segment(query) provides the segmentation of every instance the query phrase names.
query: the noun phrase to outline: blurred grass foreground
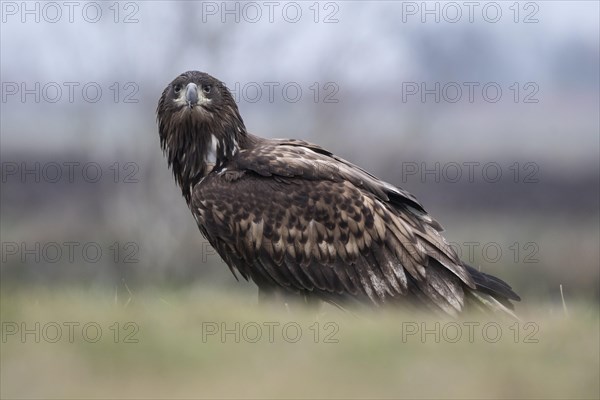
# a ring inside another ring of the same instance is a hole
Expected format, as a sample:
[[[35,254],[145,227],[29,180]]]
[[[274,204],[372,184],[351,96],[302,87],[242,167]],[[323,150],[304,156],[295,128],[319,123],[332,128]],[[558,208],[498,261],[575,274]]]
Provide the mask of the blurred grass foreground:
[[[257,306],[254,293],[223,291],[195,286],[183,290],[145,289],[137,294],[124,289],[111,293],[106,290],[15,288],[2,291],[1,398],[394,398],[599,398],[599,324],[597,304],[573,303],[564,311],[560,305],[533,307],[520,313],[521,321],[487,320],[481,316],[465,316],[458,320],[436,320],[429,316],[387,311],[372,313],[351,313],[324,306],[319,310],[289,310]]]

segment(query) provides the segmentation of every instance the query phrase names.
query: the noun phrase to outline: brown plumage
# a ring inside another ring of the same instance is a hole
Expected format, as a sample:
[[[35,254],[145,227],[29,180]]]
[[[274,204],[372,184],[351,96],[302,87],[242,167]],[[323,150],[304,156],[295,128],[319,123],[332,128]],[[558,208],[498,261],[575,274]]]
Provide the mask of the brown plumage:
[[[157,112],[161,145],[178,184],[202,232],[233,272],[254,281],[262,294],[276,293],[324,300],[342,306],[353,300],[370,304],[403,303],[420,304],[447,314],[456,315],[471,305],[511,313],[511,301],[520,299],[503,280],[480,272],[462,262],[440,233],[442,228],[410,193],[382,181],[360,168],[316,145],[298,140],[265,139],[248,133],[231,94],[222,82],[205,73],[191,71],[182,74],[166,87],[159,101]]]

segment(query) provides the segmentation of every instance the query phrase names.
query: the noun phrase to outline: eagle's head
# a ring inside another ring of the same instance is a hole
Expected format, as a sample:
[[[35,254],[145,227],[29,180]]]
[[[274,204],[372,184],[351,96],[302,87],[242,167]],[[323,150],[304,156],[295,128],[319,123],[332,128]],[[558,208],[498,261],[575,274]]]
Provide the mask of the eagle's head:
[[[157,116],[161,146],[167,158],[176,180],[182,189],[184,196],[189,199],[192,187],[215,168],[218,168],[236,153],[247,135],[245,127],[237,106],[231,93],[223,82],[205,73],[197,71],[188,71],[175,78],[164,90],[160,98],[157,109]]]

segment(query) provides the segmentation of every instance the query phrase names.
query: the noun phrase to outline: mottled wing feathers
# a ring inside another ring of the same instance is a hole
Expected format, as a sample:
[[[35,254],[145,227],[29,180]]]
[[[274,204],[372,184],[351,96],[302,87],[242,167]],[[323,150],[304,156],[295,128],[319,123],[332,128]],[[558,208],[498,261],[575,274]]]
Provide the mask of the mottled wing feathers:
[[[476,288],[470,276],[454,252],[439,233],[440,226],[428,216],[418,204],[407,198],[402,202],[403,195],[400,191],[357,168],[332,157],[326,152],[296,143],[268,141],[266,145],[243,151],[226,167],[227,171],[211,174],[195,188],[191,206],[205,234],[230,267],[235,268],[246,278],[250,277],[260,286],[279,286],[297,293],[312,292],[327,300],[329,295],[346,295],[350,297],[367,297],[375,304],[393,301],[409,293],[453,315],[462,309],[464,300],[463,285]]]
[[[248,169],[264,176],[271,176],[276,175],[290,177],[303,177],[309,179],[347,180],[353,183],[356,187],[365,189],[385,201],[390,201],[408,205],[424,213],[423,207],[411,193],[380,180],[361,168],[332,154],[328,151],[316,145],[304,141],[289,139],[276,139],[266,140],[255,137],[255,140],[260,140],[260,146],[241,151],[235,159],[236,166],[240,169]]]

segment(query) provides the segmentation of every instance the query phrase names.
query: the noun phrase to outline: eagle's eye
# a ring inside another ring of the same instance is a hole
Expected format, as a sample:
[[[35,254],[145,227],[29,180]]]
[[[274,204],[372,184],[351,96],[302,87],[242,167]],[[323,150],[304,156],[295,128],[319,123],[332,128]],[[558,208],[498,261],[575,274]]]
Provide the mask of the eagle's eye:
[[[212,86],[208,85],[204,85],[202,88],[203,92],[206,94],[210,94],[212,89]]]
[[[173,89],[176,94],[180,92],[182,88],[182,85],[181,84],[178,84],[174,85]]]

